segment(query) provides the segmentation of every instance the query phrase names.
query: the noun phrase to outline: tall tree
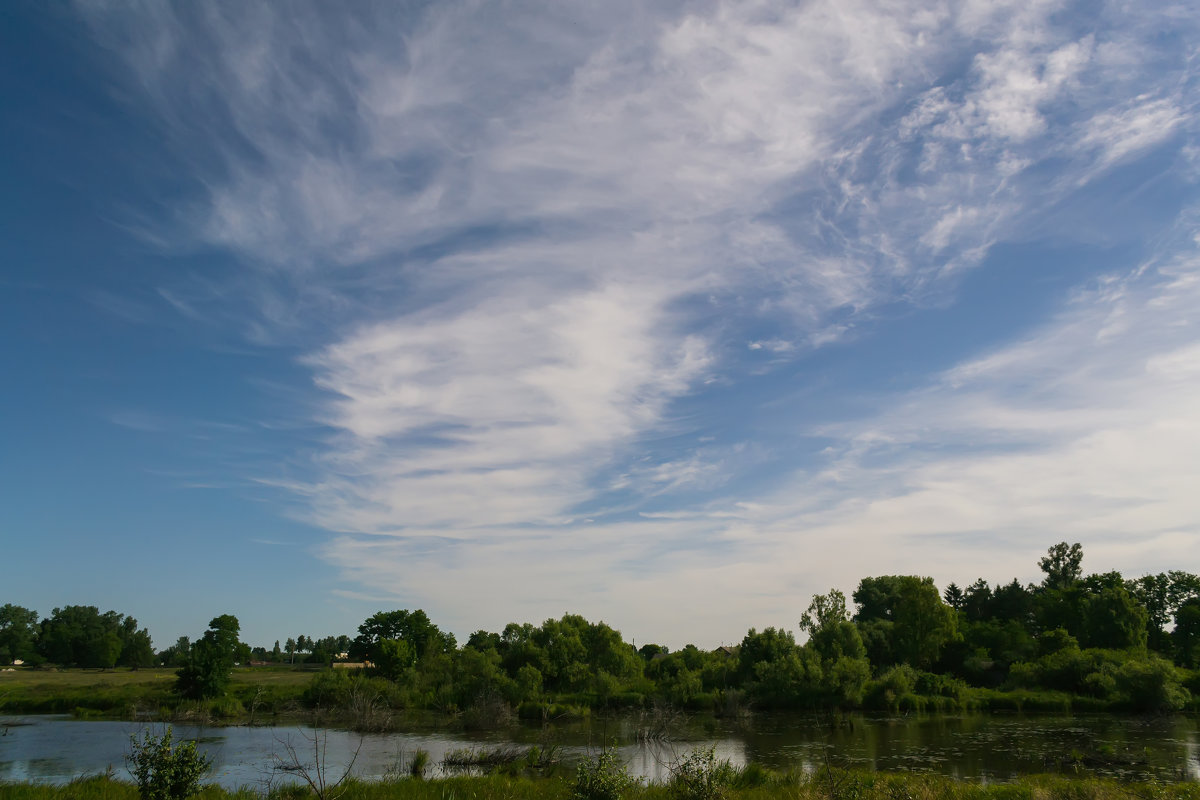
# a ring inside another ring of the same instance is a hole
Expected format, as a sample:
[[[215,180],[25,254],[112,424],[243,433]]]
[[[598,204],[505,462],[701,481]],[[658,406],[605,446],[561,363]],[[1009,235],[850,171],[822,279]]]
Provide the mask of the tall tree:
[[[832,589],[828,594],[814,596],[809,608],[800,621],[800,629],[810,634],[806,646],[816,654],[820,662],[820,684],[826,699],[838,705],[856,705],[861,701],[865,685],[870,676],[870,664],[866,657],[866,649],[857,626],[849,618],[844,593]]]
[[[1194,597],[1182,603],[1175,614],[1175,626],[1171,635],[1175,650],[1175,659],[1180,665],[1192,669],[1200,668],[1200,598]]]
[[[1056,589],[1060,590],[1069,588],[1079,581],[1082,574],[1081,564],[1083,557],[1082,546],[1078,543],[1069,545],[1065,542],[1061,542],[1049,548],[1046,556],[1039,560],[1039,566],[1046,576],[1043,586],[1048,589]]]
[[[202,638],[193,644],[187,660],[177,673],[176,690],[184,696],[193,699],[203,699],[220,696],[228,686],[238,650],[240,625],[236,617],[232,615],[222,615],[211,620]]]

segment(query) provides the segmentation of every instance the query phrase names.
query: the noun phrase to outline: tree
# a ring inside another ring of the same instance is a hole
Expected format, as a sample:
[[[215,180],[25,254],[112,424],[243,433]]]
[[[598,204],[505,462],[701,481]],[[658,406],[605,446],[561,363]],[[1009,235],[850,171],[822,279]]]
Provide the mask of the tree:
[[[807,645],[820,659],[821,672],[820,681],[825,697],[838,705],[856,705],[861,701],[865,685],[870,676],[870,664],[866,657],[866,649],[858,628],[849,618],[844,593],[833,589],[826,595],[815,595],[809,608],[800,621],[800,629],[810,634]]]
[[[1039,567],[1046,575],[1043,586],[1048,589],[1065,589],[1069,588],[1079,581],[1082,574],[1081,565],[1083,555],[1082,546],[1078,543],[1069,545],[1065,542],[1061,542],[1049,548],[1046,556],[1039,560]]]
[[[971,622],[980,621],[988,618],[993,597],[990,586],[983,578],[978,579],[965,590],[960,607],[966,620]]]
[[[832,662],[843,657],[855,659],[865,658],[866,651],[859,631],[850,619],[846,606],[846,597],[841,591],[831,590],[827,595],[815,595],[809,608],[800,620],[799,628],[809,634],[809,644],[824,662]]]
[[[875,667],[896,663],[905,663],[923,669],[928,668],[938,659],[943,648],[958,637],[955,611],[943,602],[932,578],[912,576],[882,576],[863,579],[853,596],[860,609],[854,618],[863,629],[863,638]]]
[[[793,634],[783,629],[769,627],[760,633],[751,628],[742,641],[738,655],[738,672],[743,686],[756,678],[758,664],[780,660],[794,653],[797,648]]]
[[[375,667],[382,676],[394,681],[399,681],[403,675],[404,671],[412,667],[416,660],[415,651],[409,643],[403,640],[395,639],[382,639],[375,648]]]
[[[117,663],[134,669],[151,666],[155,663],[155,656],[151,637],[147,629],[138,629],[136,619],[126,616],[120,623],[117,633],[121,643],[121,648]]]
[[[964,594],[961,588],[955,583],[951,582],[946,588],[943,593],[943,598],[946,603],[957,611],[962,609],[964,598]]]
[[[1168,626],[1176,616],[1181,605],[1192,598],[1200,597],[1200,577],[1180,570],[1156,575],[1146,575],[1126,582],[1126,587],[1146,609],[1148,615],[1147,628],[1150,648],[1170,655],[1173,647],[1170,635],[1167,630]]]
[[[453,635],[443,632],[431,622],[423,610],[414,611],[400,610],[389,612],[378,612],[367,619],[358,627],[359,634],[350,647],[351,656],[358,659],[376,661],[378,644],[385,639],[405,640],[413,649],[418,660],[423,659],[427,653],[434,652],[439,653],[452,652],[457,648]]]
[[[145,629],[138,629],[136,620],[113,611],[101,614],[95,606],[68,606],[54,609],[50,618],[42,621],[38,638],[41,655],[51,663],[108,669],[119,663],[128,666],[143,666],[153,663],[153,649],[149,634]]]
[[[1171,635],[1175,651],[1175,661],[1185,667],[1193,669],[1200,668],[1200,598],[1193,597],[1181,604],[1175,615],[1175,627]]]
[[[16,605],[7,604],[0,608],[0,664],[10,664],[17,660],[29,662],[36,659],[36,639],[38,618],[36,612]]]
[[[190,699],[203,699],[220,696],[228,687],[239,643],[238,638],[240,627],[237,618],[231,615],[222,615],[210,621],[209,628],[193,646],[184,664],[177,672],[176,691]]]
[[[1147,611],[1124,587],[1119,585],[1108,587],[1086,597],[1084,603],[1084,646],[1113,649],[1144,648],[1147,642]]]

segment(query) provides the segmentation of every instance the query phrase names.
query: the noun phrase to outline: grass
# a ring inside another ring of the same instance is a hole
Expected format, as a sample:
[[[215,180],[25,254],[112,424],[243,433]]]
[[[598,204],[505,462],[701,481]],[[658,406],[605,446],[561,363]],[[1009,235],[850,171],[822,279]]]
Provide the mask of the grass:
[[[174,668],[144,668],[137,670],[122,669],[106,670],[50,670],[20,669],[13,672],[0,672],[0,713],[75,713],[81,716],[131,716],[136,713],[178,708],[180,700],[171,690],[175,677]],[[312,679],[313,672],[282,668],[238,668],[233,671],[230,693],[236,697],[252,698],[256,695],[270,698],[276,705],[285,700],[297,700]]]
[[[821,770],[811,774],[780,774],[757,768],[758,779],[740,787],[736,781],[721,791],[722,800],[765,800],[779,798],[798,800],[1200,800],[1200,783],[1125,783],[1107,779],[1036,776],[1002,784],[982,785],[934,775],[872,773],[859,771]],[[342,797],[357,800],[568,800],[572,793],[571,779],[494,776],[345,783]],[[0,783],[0,800],[138,800],[135,786],[98,775],[63,786]],[[295,800],[314,796],[301,787],[281,787],[270,793],[248,788],[230,791],[207,785],[197,797],[203,800]],[[625,792],[626,800],[679,800],[678,789],[664,784],[638,785]]]

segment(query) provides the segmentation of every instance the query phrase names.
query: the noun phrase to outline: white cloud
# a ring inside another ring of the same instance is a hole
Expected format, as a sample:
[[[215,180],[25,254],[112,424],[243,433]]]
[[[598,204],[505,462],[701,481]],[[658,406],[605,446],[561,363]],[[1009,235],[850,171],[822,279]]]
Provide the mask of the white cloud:
[[[602,617],[676,603],[679,636],[702,636],[688,609],[721,591],[731,597],[727,622],[793,622],[812,592],[904,561],[962,568],[962,550],[944,542],[989,531],[1025,542],[1085,533],[1111,542],[1137,518],[1161,546],[1189,540],[1194,511],[1174,475],[1193,477],[1180,448],[1196,443],[1182,403],[1192,401],[1193,336],[1177,299],[1192,294],[1189,263],[1105,283],[1027,341],[961,365],[883,415],[819,432],[836,440],[827,470],[800,472],[777,494],[739,484],[730,451],[654,448],[655,438],[699,431],[681,402],[744,374],[732,352],[767,351],[772,365],[851,338],[883,306],[946,298],[960,270],[978,265],[996,242],[1018,238],[1083,184],[1190,129],[1187,59],[1167,63],[1148,45],[1161,32],[1141,10],[1105,5],[1098,23],[1072,25],[1062,3],[829,2],[792,5],[772,2],[503,8],[444,3],[415,18],[387,10],[330,23],[312,6],[226,10],[158,6],[135,18],[111,7],[85,6],[98,37],[126,56],[147,102],[202,189],[175,221],[197,243],[234,252],[245,269],[232,286],[180,280],[159,293],[183,315],[236,320],[254,341],[303,338],[328,429],[311,473],[276,481],[305,500],[304,518],[343,533],[325,555],[373,593],[402,583],[406,597],[476,622],[480,596],[505,596],[505,618],[534,617],[559,604]],[[718,489],[729,493],[675,510],[665,500]],[[639,496],[610,504],[613,490]]]

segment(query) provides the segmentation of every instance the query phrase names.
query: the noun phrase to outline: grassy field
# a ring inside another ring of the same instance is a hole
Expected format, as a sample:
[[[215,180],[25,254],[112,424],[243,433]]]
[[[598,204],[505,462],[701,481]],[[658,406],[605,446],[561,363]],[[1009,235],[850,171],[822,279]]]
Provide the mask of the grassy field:
[[[64,713],[125,715],[139,712],[178,708],[179,700],[171,691],[176,671],[167,667],[135,670],[19,670],[0,673],[0,713]],[[234,669],[230,692],[236,698],[255,698],[274,707],[297,700],[312,679],[314,672],[287,668],[263,667]]]
[[[799,800],[1200,800],[1200,785],[1193,783],[1125,783],[1103,779],[1038,776],[1003,784],[979,785],[940,776],[831,771],[809,775],[779,775],[761,772],[753,784],[700,788],[666,784],[636,785],[621,794],[627,800],[767,800],[772,797]],[[571,779],[491,776],[432,780],[401,779],[392,781],[357,782],[341,786],[327,797],[339,796],[352,800],[567,800],[573,796]],[[0,784],[0,797],[4,800],[137,800],[138,792],[135,786],[100,776],[57,787],[26,784]],[[246,788],[232,792],[208,785],[197,797],[206,800],[297,800],[316,796],[306,788],[291,785],[268,792]],[[603,800],[598,797],[579,800]]]

